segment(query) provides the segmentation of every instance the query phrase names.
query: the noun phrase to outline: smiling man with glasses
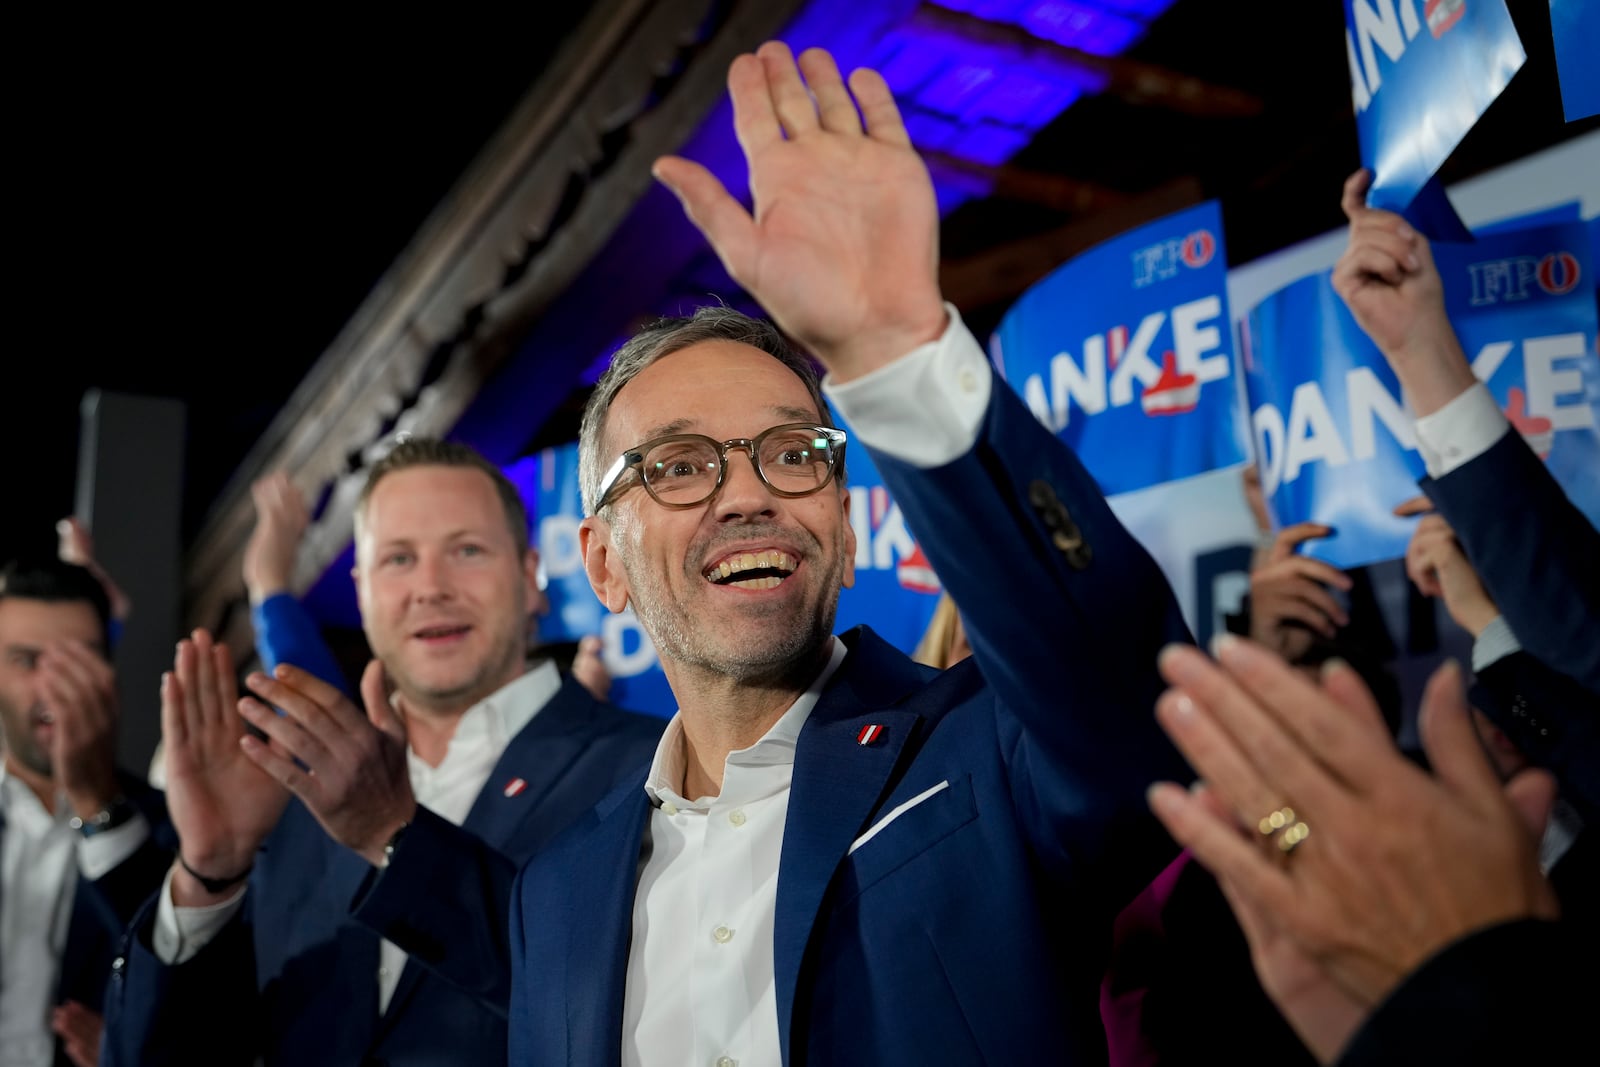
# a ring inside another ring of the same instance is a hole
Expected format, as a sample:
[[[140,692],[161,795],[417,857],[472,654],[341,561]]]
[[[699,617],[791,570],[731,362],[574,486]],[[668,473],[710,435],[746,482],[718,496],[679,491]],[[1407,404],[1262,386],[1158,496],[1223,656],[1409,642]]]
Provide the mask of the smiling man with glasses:
[[[622,786],[523,870],[512,897],[512,1063],[665,1064],[1104,1062],[1097,992],[1113,916],[1176,852],[1144,807],[1148,782],[1187,771],[1153,721],[1158,648],[1188,636],[1163,576],[1115,519],[1087,472],[994,375],[937,286],[937,214],[931,186],[881,77],[859,70],[847,88],[828,54],[769,44],[735,61],[728,79],[756,202],[753,216],[695,163],[667,158],[656,165],[731,271],[774,317],[771,324],[719,306],[653,325],[619,349],[586,406],[580,435],[581,547],[592,588],[612,612],[632,607],[653,640],[678,704],[644,780]],[[863,626],[833,635],[840,589],[852,583],[857,550],[844,469],[845,433],[835,429],[815,366],[784,335],[813,352],[828,372],[827,391],[873,459],[969,625],[975,657],[943,673],[916,664]]]

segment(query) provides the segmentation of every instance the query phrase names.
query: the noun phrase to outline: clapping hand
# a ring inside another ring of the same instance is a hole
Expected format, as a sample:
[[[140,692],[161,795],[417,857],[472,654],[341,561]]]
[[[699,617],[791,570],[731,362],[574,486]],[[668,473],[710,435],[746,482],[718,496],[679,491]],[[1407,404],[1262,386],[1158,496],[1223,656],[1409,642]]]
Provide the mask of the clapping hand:
[[[1151,807],[1176,840],[1216,875],[1233,903],[1267,992],[1315,1052],[1328,1059],[1341,1048],[1361,1018],[1405,977],[1445,945],[1484,927],[1524,917],[1554,918],[1557,899],[1537,864],[1536,841],[1554,798],[1554,780],[1542,771],[1524,771],[1502,786],[1467,715],[1459,669],[1449,663],[1432,677],[1422,703],[1421,731],[1432,774],[1418,767],[1395,748],[1371,694],[1351,668],[1334,662],[1317,685],[1256,644],[1230,636],[1219,641],[1219,663],[1191,648],[1174,645],[1161,655],[1160,670],[1171,686],[1156,710],[1163,727],[1207,784],[1198,795],[1168,783],[1151,788]]]
[[[118,714],[114,671],[98,650],[80,641],[57,641],[43,648],[39,657],[40,701],[55,723],[51,743],[51,761],[57,785],[79,817],[87,817],[106,807],[119,793],[115,767],[115,742]]]
[[[191,637],[178,643],[173,670],[162,677],[161,706],[168,809],[180,839],[180,864],[173,874],[174,902],[183,906],[213,903],[218,895],[207,891],[192,873],[219,880],[231,879],[250,868],[257,850],[278,821],[289,796],[285,789],[258,769],[240,748],[246,732],[238,710],[238,695],[231,655],[225,644],[215,643],[205,630],[195,630]]]
[[[251,603],[258,603],[274,594],[290,591],[299,546],[310,519],[304,496],[283,472],[276,472],[257,480],[250,489],[256,512],[256,524],[244,551],[242,571]]]
[[[377,865],[384,863],[384,847],[397,830],[412,819],[417,805],[409,776],[405,727],[387,699],[382,663],[373,659],[363,674],[361,689],[365,710],[358,709],[335,687],[295,667],[280,664],[271,676],[255,672],[245,682],[259,700],[243,700],[240,711],[270,739],[245,738],[243,752],[256,766],[298,796],[332,838]],[[279,716],[269,704],[285,712]]]

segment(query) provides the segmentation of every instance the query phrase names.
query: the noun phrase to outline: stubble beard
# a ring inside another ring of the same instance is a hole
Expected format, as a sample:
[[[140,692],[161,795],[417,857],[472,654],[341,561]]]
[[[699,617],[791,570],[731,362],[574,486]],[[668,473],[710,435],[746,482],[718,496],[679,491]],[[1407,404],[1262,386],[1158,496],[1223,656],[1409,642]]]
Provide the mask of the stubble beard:
[[[519,667],[524,659],[525,640],[513,647],[510,641],[498,642],[495,654],[488,657],[457,684],[442,686],[425,683],[408,669],[402,657],[398,655],[380,657],[396,691],[408,707],[417,710],[429,710],[437,713],[462,712],[503,687],[509,678],[515,678],[514,668]]]
[[[816,669],[821,653],[831,638],[844,567],[839,554],[818,580],[818,602],[797,619],[790,609],[777,603],[739,613],[737,618],[699,620],[669,594],[666,583],[653,573],[627,536],[616,539],[632,592],[630,599],[636,615],[651,638],[660,660],[753,686],[781,686],[804,685]],[[717,637],[725,626],[750,635],[750,640]],[[689,589],[696,582],[706,582],[704,576],[686,567],[683,577]],[[700,553],[690,552],[690,558],[701,558]]]
[[[16,732],[9,729],[3,730],[2,758],[16,763],[31,774],[48,779],[54,779],[53,758],[51,752],[37,743],[28,727],[31,715],[27,713],[17,713],[8,705],[4,712],[4,723],[17,726]]]

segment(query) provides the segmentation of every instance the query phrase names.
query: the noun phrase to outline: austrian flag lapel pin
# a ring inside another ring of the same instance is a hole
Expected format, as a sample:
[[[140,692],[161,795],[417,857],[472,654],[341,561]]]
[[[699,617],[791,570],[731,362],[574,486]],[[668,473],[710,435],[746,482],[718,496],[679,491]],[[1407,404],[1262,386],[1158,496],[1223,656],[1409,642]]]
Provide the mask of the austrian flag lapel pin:
[[[876,744],[883,738],[884,728],[881,724],[874,724],[865,725],[859,733],[857,740],[859,745],[864,746]]]
[[[503,791],[505,797],[510,798],[515,797],[521,793],[526,789],[527,785],[526,781],[520,777],[516,777],[507,783]]]

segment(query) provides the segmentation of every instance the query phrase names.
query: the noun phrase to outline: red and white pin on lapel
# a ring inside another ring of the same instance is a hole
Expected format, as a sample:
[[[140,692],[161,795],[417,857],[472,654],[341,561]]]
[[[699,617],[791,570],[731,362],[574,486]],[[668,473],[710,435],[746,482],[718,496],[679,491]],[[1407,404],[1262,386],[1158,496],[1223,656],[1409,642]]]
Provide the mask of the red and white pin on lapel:
[[[859,745],[866,746],[875,744],[882,740],[884,733],[884,726],[875,723],[864,726],[859,733],[857,740]]]
[[[503,791],[505,797],[510,798],[517,796],[526,789],[527,785],[526,781],[520,777],[516,777],[507,783]]]

